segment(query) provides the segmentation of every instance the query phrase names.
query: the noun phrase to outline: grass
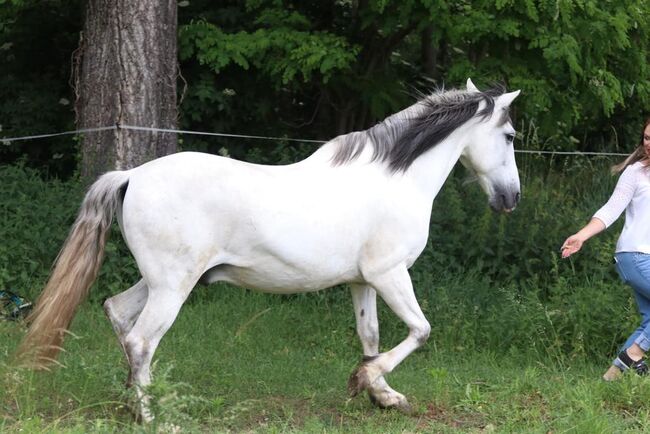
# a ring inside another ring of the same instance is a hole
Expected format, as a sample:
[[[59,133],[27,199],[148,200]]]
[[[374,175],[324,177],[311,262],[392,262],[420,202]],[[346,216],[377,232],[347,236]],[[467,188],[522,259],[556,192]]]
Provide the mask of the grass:
[[[392,386],[407,396],[416,409],[413,415],[377,410],[364,397],[347,398],[346,379],[361,358],[349,293],[341,288],[317,294],[290,296],[263,295],[223,286],[197,287],[155,355],[153,394],[154,425],[136,425],[129,409],[134,396],[123,388],[127,368],[115,337],[99,306],[100,299],[129,286],[138,274],[116,227],[108,244],[106,259],[90,300],[80,309],[60,360],[65,367],[37,374],[10,366],[11,355],[24,331],[23,324],[0,322],[0,432],[104,433],[117,432],[166,432],[179,425],[183,432],[512,432],[549,433],[650,432],[649,414],[650,380],[627,376],[621,382],[606,384],[599,379],[619,345],[639,321],[634,300],[617,278],[611,260],[618,228],[592,239],[577,257],[564,262],[557,257],[560,243],[606,200],[616,179],[606,175],[610,160],[518,156],[524,199],[515,213],[506,217],[490,212],[478,186],[465,186],[462,173],[455,172],[434,203],[429,244],[410,272],[423,310],[433,327],[430,340],[387,377]],[[22,166],[0,166],[0,286],[35,299],[76,213],[84,190],[79,180],[45,180],[36,172]],[[405,337],[405,326],[381,305],[380,318],[382,350],[389,349]],[[440,276],[462,276],[455,280],[440,280]]]
[[[61,433],[164,432],[179,427],[185,432],[365,432],[584,433],[647,432],[650,427],[650,379],[626,375],[620,382],[606,383],[599,379],[607,366],[607,358],[570,357],[513,347],[498,353],[480,345],[458,348],[443,344],[441,337],[453,332],[454,324],[438,323],[429,315],[434,331],[428,343],[404,361],[387,379],[393,387],[407,395],[416,410],[412,416],[374,408],[364,395],[350,400],[346,393],[346,380],[361,356],[349,295],[341,288],[327,293],[284,297],[259,294],[223,286],[198,287],[161,344],[155,358],[153,393],[156,422],[149,427],[135,423],[129,409],[132,395],[123,388],[127,367],[109,324],[96,301],[87,302],[77,315],[60,361],[64,366],[47,373],[22,370],[10,366],[10,355],[24,331],[22,323],[0,322],[0,431]],[[383,306],[379,316],[384,349],[398,342],[406,330]],[[452,284],[437,291],[444,295],[455,290]]]

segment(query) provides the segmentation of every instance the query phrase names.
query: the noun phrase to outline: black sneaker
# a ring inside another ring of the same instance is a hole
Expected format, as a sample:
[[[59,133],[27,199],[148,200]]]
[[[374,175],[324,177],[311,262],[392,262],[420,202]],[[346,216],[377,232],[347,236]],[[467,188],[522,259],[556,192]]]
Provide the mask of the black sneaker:
[[[26,299],[11,292],[4,290],[0,290],[0,319],[9,320],[16,320],[27,315],[33,304]]]
[[[621,351],[616,359],[626,368],[623,370],[631,369],[637,374],[643,376],[649,374],[649,367],[643,359],[636,361],[632,360],[625,350]]]

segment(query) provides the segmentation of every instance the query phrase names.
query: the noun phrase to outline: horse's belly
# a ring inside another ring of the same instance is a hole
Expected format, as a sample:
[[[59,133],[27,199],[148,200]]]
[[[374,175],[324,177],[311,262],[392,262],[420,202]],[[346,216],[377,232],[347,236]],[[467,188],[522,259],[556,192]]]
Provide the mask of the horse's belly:
[[[281,293],[313,292],[343,283],[355,281],[360,279],[358,269],[351,267],[344,268],[328,266],[325,257],[320,264],[314,264],[310,267],[306,266],[298,267],[284,264],[279,261],[271,259],[247,266],[241,266],[229,264],[221,264],[207,271],[203,277],[203,281],[208,282],[225,281],[242,287],[254,289],[265,292]]]

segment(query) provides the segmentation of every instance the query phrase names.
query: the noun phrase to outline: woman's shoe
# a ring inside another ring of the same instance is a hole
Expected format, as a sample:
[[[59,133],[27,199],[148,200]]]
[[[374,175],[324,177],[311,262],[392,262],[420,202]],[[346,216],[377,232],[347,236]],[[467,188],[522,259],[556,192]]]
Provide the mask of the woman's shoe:
[[[650,372],[648,366],[644,360],[642,359],[635,361],[627,354],[626,350],[622,350],[619,354],[616,360],[625,368],[622,370],[632,369],[636,374],[641,375],[646,375]]]

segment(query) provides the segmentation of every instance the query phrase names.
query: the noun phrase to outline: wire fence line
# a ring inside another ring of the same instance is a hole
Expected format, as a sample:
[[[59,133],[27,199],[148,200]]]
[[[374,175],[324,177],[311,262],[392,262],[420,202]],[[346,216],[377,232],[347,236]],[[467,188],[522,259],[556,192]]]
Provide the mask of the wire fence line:
[[[13,142],[40,139],[68,135],[75,135],[88,133],[122,129],[127,130],[166,133],[210,136],[262,140],[283,141],[305,143],[323,144],[328,142],[323,140],[303,139],[280,137],[251,135],[209,132],[149,127],[145,127],[128,125],[113,125],[110,126],[80,129],[55,133],[41,134],[16,137],[0,138],[0,142],[4,145],[8,146]],[[544,150],[529,150],[515,149],[515,153],[554,155],[596,156],[627,156],[627,153],[605,152],[558,151]]]

